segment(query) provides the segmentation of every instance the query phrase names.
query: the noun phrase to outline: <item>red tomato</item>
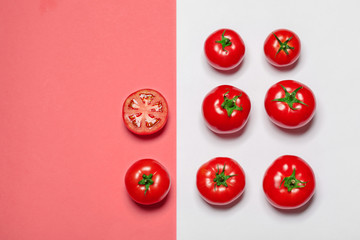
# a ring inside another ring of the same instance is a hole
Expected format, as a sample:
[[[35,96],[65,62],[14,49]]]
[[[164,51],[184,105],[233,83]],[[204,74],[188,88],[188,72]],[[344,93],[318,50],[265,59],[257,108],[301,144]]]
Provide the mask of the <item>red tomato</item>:
[[[245,186],[245,175],[243,170],[239,164],[234,160],[230,158],[224,157],[218,157],[213,159],[202,165],[199,169],[197,173],[197,188],[200,193],[202,198],[209,203],[215,205],[225,205],[230,203],[240,197],[244,190]]]
[[[204,46],[205,54],[210,65],[215,68],[221,70],[228,70],[232,69],[236,67],[240,64],[244,57],[245,53],[245,47],[244,43],[242,39],[235,31],[228,29],[220,29],[211,34],[206,40]]]
[[[151,159],[142,159],[134,163],[127,171],[125,177],[125,185],[128,193],[133,200],[139,204],[148,205],[157,203],[164,199],[168,193],[170,189],[170,176],[165,167],[155,160]]]
[[[281,127],[289,129],[293,129],[301,127],[307,124],[313,117],[315,113],[316,105],[315,98],[313,93],[310,88],[303,84],[292,80],[285,80],[277,83],[270,88],[267,93],[264,102],[266,111],[268,115],[272,122]]]
[[[239,89],[229,85],[221,85],[212,90],[205,98],[202,105],[203,115],[207,124],[208,128],[216,133],[223,134],[233,133],[243,128],[246,123],[248,119],[251,107],[250,100],[246,93]]]
[[[263,183],[263,189],[268,201],[275,207],[282,209],[294,209],[302,206],[308,202],[314,194],[315,188],[315,176],[310,166],[302,159],[296,156],[284,155],[275,160],[267,170],[264,176]]]
[[[266,39],[264,45],[264,51],[267,61],[273,65],[277,67],[283,67],[288,66],[294,63],[298,59],[300,55],[301,45],[299,37],[293,32],[289,30],[284,29],[280,29],[272,32]]]
[[[167,121],[168,115],[168,106],[166,101],[164,97],[158,92],[154,90],[150,89],[142,89],[131,94],[125,101],[123,105],[123,119],[126,127],[132,132],[139,135],[147,135],[152,134],[157,132],[163,128]]]

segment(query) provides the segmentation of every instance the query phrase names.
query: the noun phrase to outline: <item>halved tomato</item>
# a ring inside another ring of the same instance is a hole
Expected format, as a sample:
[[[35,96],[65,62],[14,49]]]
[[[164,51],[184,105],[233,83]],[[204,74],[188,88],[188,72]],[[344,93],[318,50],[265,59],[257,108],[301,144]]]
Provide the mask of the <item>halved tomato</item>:
[[[123,119],[126,127],[132,132],[139,135],[147,135],[152,134],[157,132],[163,128],[167,121],[168,115],[168,106],[166,100],[158,91],[151,89],[143,89],[135,92],[130,95],[125,101],[123,107]]]

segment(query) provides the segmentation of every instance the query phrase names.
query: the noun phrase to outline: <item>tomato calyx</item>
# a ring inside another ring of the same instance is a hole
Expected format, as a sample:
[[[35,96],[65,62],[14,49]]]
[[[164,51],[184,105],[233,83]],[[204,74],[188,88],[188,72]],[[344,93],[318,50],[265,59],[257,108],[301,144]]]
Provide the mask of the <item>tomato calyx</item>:
[[[139,185],[143,185],[145,186],[145,190],[144,195],[146,195],[146,193],[149,189],[150,186],[154,184],[154,181],[152,180],[153,174],[148,174],[150,175],[143,174],[142,177],[143,177],[138,183]]]
[[[275,58],[280,51],[284,51],[286,55],[289,55],[288,49],[294,50],[293,49],[295,48],[290,46],[289,47],[288,42],[294,37],[292,36],[286,40],[287,41],[281,42],[281,41],[276,35],[274,32],[273,34],[278,42],[280,46],[278,50],[275,55]]]
[[[303,102],[296,98],[296,95],[299,90],[303,88],[302,86],[301,86],[293,91],[292,93],[289,93],[284,86],[280,84],[280,85],[283,89],[285,92],[285,97],[283,98],[274,99],[271,101],[283,102],[287,103],[289,107],[293,110],[298,110],[298,109],[293,107],[294,102],[295,103],[298,103],[303,105],[308,106],[307,104]]]
[[[226,30],[224,30],[223,34],[222,32],[222,36],[221,40],[215,41],[216,43],[220,43],[222,46],[222,50],[226,52],[227,52],[229,51],[225,50],[225,47],[230,46],[231,46],[232,43],[230,39],[225,37],[224,36]]]
[[[220,173],[219,165],[217,166],[218,170],[216,173],[215,178],[212,180],[215,182],[214,185],[214,190],[216,190],[216,186],[220,186],[222,185],[226,187],[228,187],[227,183],[226,181],[230,178],[236,176],[236,174],[232,175],[225,175],[225,168],[226,164],[224,164],[223,171]]]
[[[231,117],[232,114],[234,110],[237,110],[242,111],[243,109],[241,105],[240,107],[236,105],[236,100],[243,94],[238,95],[231,99],[225,96],[230,92],[228,91],[223,95],[224,97],[224,101],[221,105],[222,108],[226,110],[229,117]]]
[[[299,181],[301,180],[296,179],[295,174],[296,170],[294,167],[292,175],[288,177],[285,177],[280,184],[279,188],[281,188],[281,186],[284,182],[284,188],[285,186],[288,190],[288,192],[291,192],[292,189],[297,188],[301,188],[305,187],[307,182]],[[303,185],[298,185],[301,184]]]

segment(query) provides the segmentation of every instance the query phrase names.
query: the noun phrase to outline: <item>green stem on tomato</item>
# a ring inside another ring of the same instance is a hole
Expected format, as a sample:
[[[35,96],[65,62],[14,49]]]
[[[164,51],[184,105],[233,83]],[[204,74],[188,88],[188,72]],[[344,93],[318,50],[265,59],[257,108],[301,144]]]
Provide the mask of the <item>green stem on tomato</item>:
[[[289,93],[284,86],[280,84],[280,85],[283,89],[285,93],[285,97],[283,98],[274,99],[271,101],[283,102],[287,103],[289,107],[293,110],[299,110],[293,107],[294,102],[295,103],[298,103],[303,105],[308,106],[307,104],[303,102],[296,98],[296,95],[299,90],[303,88],[302,86],[301,86],[293,91],[292,93]]]
[[[292,189],[297,188],[301,188],[305,187],[307,182],[299,181],[301,180],[296,179],[295,174],[296,170],[294,167],[292,175],[289,176],[284,178],[280,184],[279,188],[281,188],[281,186],[284,182],[284,188],[285,186],[288,190],[288,192],[291,192]],[[298,185],[301,184],[303,185]]]
[[[222,185],[226,187],[228,187],[228,186],[226,181],[230,178],[234,176],[236,176],[236,174],[232,175],[225,175],[225,170],[226,164],[224,164],[223,171],[220,173],[219,165],[217,165],[217,167],[218,171],[216,172],[215,177],[213,180],[215,182],[214,185],[214,190],[216,190],[216,186],[220,186]]]
[[[223,95],[224,97],[224,101],[221,105],[221,107],[227,111],[228,117],[232,117],[231,116],[234,110],[242,111],[243,109],[241,105],[240,107],[236,105],[236,100],[243,94],[238,95],[231,99],[225,96],[230,92],[228,91]]]
[[[145,186],[145,190],[144,195],[146,195],[147,191],[148,191],[150,186],[154,184],[154,181],[152,180],[153,174],[148,174],[150,175],[143,174],[142,178],[138,183],[139,185],[143,185]]]
[[[286,55],[289,55],[288,49],[294,50],[293,49],[295,48],[288,45],[289,41],[294,37],[292,36],[285,41],[286,42],[281,42],[281,40],[277,37],[275,33],[273,33],[273,34],[278,42],[280,46],[278,50],[275,55],[275,58],[280,51],[284,51]]]
[[[225,47],[230,46],[231,46],[232,43],[230,39],[225,37],[224,36],[226,30],[224,30],[224,32],[222,34],[221,40],[215,41],[216,43],[220,43],[222,46],[222,50],[224,50],[225,52],[229,52],[226,50],[225,51]]]

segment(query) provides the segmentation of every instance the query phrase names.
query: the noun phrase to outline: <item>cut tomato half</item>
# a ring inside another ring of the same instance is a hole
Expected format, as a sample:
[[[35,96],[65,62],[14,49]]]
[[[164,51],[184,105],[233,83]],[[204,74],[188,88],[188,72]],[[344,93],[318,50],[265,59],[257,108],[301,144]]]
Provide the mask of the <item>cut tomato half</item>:
[[[167,121],[168,115],[168,106],[166,100],[158,91],[151,89],[143,89],[135,92],[130,95],[125,101],[123,107],[123,119],[126,127],[132,132],[139,135],[147,135],[152,134],[157,132],[163,128]]]

